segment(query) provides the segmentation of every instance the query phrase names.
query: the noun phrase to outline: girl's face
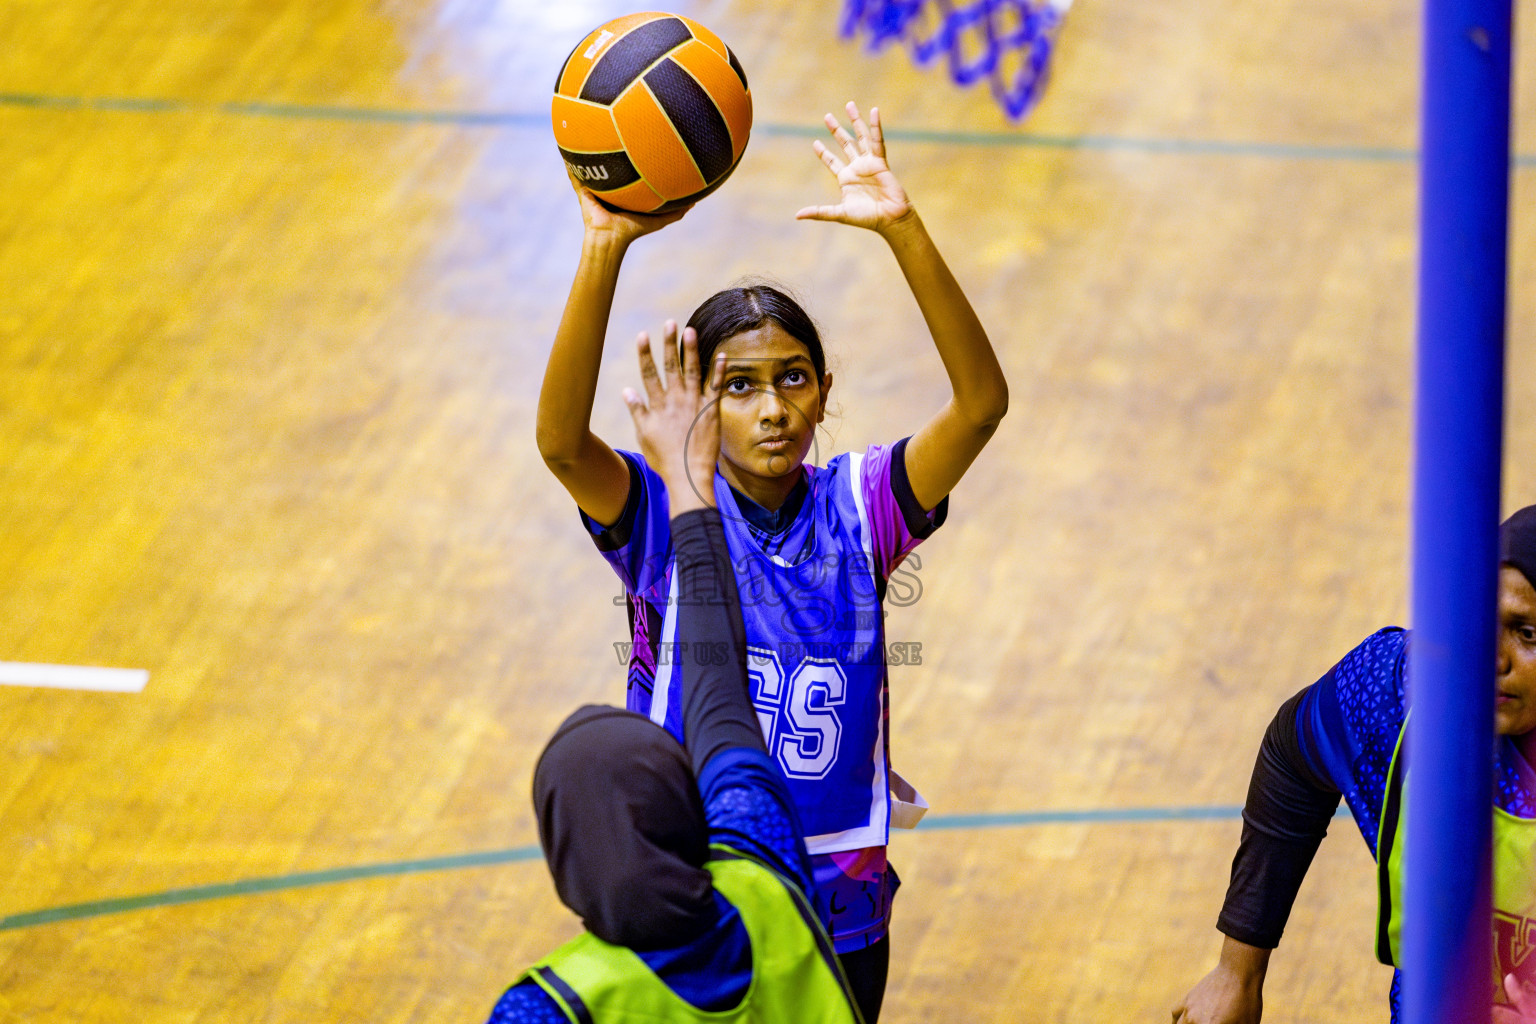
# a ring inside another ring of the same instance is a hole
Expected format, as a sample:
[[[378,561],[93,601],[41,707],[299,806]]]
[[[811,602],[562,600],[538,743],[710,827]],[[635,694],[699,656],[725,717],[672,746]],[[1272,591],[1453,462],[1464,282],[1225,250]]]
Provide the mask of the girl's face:
[[[830,373],[819,381],[807,347],[770,319],[759,327],[728,337],[715,350],[726,358],[723,390],[719,397],[721,432],[721,471],[736,488],[761,503],[763,493],[786,495],[798,478],[796,472],[807,457],[814,440],[814,427],[824,419],[826,399],[832,382]]]
[[[1496,732],[1514,737],[1528,760],[1536,767],[1536,589],[1517,568],[1506,565],[1501,567],[1498,605],[1499,635],[1497,665]]]

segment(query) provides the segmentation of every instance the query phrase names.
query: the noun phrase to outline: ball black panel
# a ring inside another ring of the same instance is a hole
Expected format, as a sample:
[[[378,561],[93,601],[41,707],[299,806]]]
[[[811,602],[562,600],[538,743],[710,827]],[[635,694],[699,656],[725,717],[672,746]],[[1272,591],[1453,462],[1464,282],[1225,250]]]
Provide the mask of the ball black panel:
[[[744,89],[749,89],[746,76],[743,68],[734,53],[727,46],[727,56],[730,65],[739,78]]]
[[[560,153],[579,181],[595,189],[608,191],[628,185],[640,179],[639,173],[626,153],[622,151],[603,153],[580,153],[569,151],[561,147]]]
[[[664,18],[642,24],[613,42],[591,70],[582,89],[580,98],[605,105],[613,103],[632,82],[654,63],[679,45],[693,38],[686,24],[677,18]]]
[[[557,94],[560,92],[560,85],[570,61],[575,55],[581,43],[578,43],[567,56],[565,60],[563,61],[557,74],[556,82],[552,91]]]
[[[673,124],[706,182],[712,182],[731,168],[733,155],[729,129],[713,99],[692,76],[673,60],[662,61],[645,74],[644,80]]]
[[[731,172],[736,168],[733,164],[720,178],[704,188],[688,196],[668,202],[652,212],[654,214],[662,214],[686,207],[702,199],[717,190],[730,176]]]

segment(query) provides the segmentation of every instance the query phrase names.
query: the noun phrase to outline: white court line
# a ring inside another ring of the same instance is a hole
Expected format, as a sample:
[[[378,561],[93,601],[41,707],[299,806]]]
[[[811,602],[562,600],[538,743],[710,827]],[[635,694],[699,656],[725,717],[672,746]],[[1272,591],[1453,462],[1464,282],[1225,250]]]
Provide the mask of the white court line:
[[[149,676],[148,670],[0,662],[0,685],[5,685],[129,693],[136,693],[145,689]]]

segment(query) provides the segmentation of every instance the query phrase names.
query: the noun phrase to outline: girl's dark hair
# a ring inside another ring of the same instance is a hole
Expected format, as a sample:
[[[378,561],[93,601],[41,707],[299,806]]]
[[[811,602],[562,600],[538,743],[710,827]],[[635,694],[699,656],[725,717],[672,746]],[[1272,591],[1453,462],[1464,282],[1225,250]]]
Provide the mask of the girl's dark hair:
[[[694,312],[686,324],[696,331],[701,369],[710,367],[718,345],[734,335],[760,327],[770,319],[806,347],[819,383],[826,375],[826,358],[818,329],[809,315],[793,297],[774,285],[757,282],[723,290],[706,299]],[[707,382],[708,369],[702,374]]]

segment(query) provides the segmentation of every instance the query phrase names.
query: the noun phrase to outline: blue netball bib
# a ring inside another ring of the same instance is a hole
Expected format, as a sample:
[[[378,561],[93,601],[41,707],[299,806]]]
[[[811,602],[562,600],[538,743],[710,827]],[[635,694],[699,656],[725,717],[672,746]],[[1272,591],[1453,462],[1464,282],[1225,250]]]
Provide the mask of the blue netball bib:
[[[915,507],[900,459],[904,443],[836,457],[824,468],[805,466],[809,490],[795,519],[785,531],[770,535],[754,529],[739,512],[733,492],[718,473],[714,482],[742,603],[752,695],[769,752],[787,778],[812,855],[886,844],[889,813],[886,664],[881,600],[889,574],[944,518],[943,502],[931,515]],[[586,520],[602,553],[624,582],[630,621],[628,705],[681,737],[680,661],[693,653],[677,650],[672,548],[664,484],[639,455],[623,453],[632,470],[630,502],[619,522],[606,529]]]

